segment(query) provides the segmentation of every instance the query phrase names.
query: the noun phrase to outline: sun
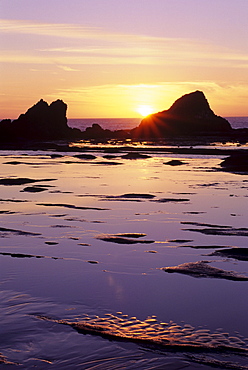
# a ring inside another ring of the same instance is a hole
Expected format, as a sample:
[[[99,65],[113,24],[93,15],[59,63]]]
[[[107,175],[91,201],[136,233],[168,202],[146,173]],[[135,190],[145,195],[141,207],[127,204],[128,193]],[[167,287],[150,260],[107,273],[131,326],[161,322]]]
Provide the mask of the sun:
[[[154,111],[152,107],[149,105],[139,105],[137,108],[137,112],[141,114],[144,118],[145,117],[149,115]]]

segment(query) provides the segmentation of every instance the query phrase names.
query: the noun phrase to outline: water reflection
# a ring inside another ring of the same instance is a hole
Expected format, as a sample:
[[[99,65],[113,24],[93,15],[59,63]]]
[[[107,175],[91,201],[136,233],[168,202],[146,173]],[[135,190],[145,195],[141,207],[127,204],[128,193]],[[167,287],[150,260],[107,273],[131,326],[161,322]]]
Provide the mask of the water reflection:
[[[240,370],[244,364],[243,357],[233,351],[247,348],[247,341],[235,332],[248,336],[246,324],[247,308],[247,282],[211,278],[197,279],[181,274],[167,274],[160,268],[192,264],[195,268],[197,261],[209,260],[215,271],[234,271],[239,275],[247,275],[246,247],[247,241],[247,178],[243,176],[216,171],[223,157],[214,155],[172,154],[153,146],[148,159],[115,159],[122,165],[114,166],[105,156],[106,152],[104,146],[93,151],[96,159],[76,158],[77,153],[30,152],[13,154],[5,152],[1,159],[1,179],[18,179],[15,185],[1,185],[0,214],[0,259],[1,263],[0,280],[2,290],[1,309],[4,325],[2,352],[8,361],[19,363],[20,368],[72,368],[117,369],[124,366],[128,369],[164,368],[179,369],[183,367],[197,368],[198,362],[207,368],[211,364],[224,369],[224,358],[212,350],[222,346],[227,348],[228,358],[234,367],[235,357]],[[18,180],[23,178],[39,180],[39,188],[46,191],[22,191],[27,187]],[[204,359],[192,352],[194,345],[203,350],[210,346],[211,350]],[[107,333],[107,338],[80,334],[76,331],[85,330],[97,334]],[[178,166],[164,165],[179,159],[188,165]],[[118,156],[120,147],[106,149]],[[141,346],[142,341],[159,348],[153,349]],[[185,345],[190,346],[187,354],[177,348]],[[49,184],[45,179],[57,179]],[[37,316],[50,319],[40,321]],[[161,343],[165,344],[166,350],[161,349]],[[120,337],[129,341],[119,342]],[[127,148],[120,155],[126,154]]]

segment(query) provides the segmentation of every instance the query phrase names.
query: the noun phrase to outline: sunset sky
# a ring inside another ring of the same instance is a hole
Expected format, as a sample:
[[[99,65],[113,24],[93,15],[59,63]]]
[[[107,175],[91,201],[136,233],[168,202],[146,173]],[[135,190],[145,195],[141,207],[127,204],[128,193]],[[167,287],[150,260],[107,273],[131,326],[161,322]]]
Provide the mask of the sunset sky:
[[[57,99],[63,99],[68,105],[68,118],[140,117],[140,106],[147,106],[154,112],[166,109],[181,95],[198,89],[203,91],[215,113],[224,116],[248,116],[248,39],[247,34],[248,0],[42,0],[0,0],[1,35],[0,42],[0,118],[16,118],[43,97],[49,103]]]

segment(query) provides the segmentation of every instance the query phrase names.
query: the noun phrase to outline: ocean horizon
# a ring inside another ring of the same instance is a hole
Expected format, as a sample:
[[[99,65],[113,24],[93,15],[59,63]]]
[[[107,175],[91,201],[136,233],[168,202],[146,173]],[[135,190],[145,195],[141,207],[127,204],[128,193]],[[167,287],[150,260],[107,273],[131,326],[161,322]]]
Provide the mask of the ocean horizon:
[[[78,118],[76,119],[68,119],[68,125],[73,128],[77,128],[83,131],[88,127],[91,127],[95,123],[99,124],[103,129],[116,130],[121,130],[125,129],[127,130],[132,129],[138,126],[143,118]],[[231,117],[223,117],[228,120],[231,125],[233,129],[244,128],[248,128],[248,116],[235,116]]]

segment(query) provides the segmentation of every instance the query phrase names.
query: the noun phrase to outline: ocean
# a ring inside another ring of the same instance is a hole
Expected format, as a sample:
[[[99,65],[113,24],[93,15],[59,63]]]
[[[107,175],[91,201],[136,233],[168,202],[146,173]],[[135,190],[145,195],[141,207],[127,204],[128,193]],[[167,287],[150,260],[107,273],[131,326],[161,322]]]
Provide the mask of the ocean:
[[[103,129],[117,130],[126,129],[130,129],[134,128],[138,126],[142,119],[140,118],[89,118],[85,119],[82,118],[78,119],[68,119],[68,125],[74,128],[78,128],[83,131],[88,127],[91,127],[95,123],[99,124]],[[248,128],[248,117],[247,116],[243,117],[224,117],[229,121],[233,129],[242,128]]]

